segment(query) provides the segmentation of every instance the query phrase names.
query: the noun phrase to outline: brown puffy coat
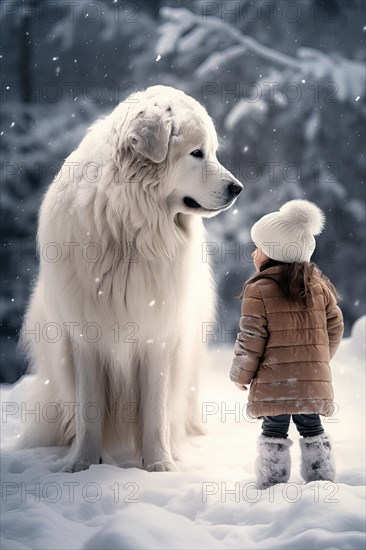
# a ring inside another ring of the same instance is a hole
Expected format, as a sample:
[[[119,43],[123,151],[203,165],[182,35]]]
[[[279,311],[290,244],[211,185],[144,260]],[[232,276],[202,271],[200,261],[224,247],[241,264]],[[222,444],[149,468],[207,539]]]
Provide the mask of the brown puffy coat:
[[[342,338],[344,325],[341,311],[332,292],[321,283],[320,275],[317,270],[313,279],[313,307],[307,309],[300,304],[287,298],[275,280],[263,278],[246,286],[242,304],[242,316],[240,320],[240,328],[234,348],[234,357],[230,373],[230,379],[241,384],[251,384],[247,408],[248,415],[254,418],[284,414],[318,413],[330,417],[334,411],[332,380],[329,362],[336,351]],[[274,266],[263,270],[263,274],[269,275],[275,279],[282,267]]]

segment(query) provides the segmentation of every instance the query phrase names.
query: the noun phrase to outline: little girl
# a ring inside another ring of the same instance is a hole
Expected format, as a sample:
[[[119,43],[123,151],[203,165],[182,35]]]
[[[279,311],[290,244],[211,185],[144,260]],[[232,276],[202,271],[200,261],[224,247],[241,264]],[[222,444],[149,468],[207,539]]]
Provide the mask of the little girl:
[[[335,469],[329,438],[324,432],[319,415],[330,416],[334,413],[332,380],[329,362],[338,348],[344,329],[342,313],[337,304],[338,295],[333,285],[310,260],[315,247],[314,235],[320,234],[324,224],[324,213],[314,204],[305,200],[292,200],[283,205],[279,211],[265,215],[252,227],[251,236],[256,248],[252,255],[257,273],[245,283],[242,295],[242,315],[234,351],[234,357],[229,377],[242,391],[251,383],[247,408],[248,415],[253,418],[263,418],[262,433],[258,439],[258,456],[256,462],[257,483],[259,488],[264,489],[277,483],[284,483],[289,480],[291,463],[289,448],[293,443],[287,438],[291,416],[302,438],[300,444],[302,457],[301,474],[305,481],[325,480],[334,481]]]

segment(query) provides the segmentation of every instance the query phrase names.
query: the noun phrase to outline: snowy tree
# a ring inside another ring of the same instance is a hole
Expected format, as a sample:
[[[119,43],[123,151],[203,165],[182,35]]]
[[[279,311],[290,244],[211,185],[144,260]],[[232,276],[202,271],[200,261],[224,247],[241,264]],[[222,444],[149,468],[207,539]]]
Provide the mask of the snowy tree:
[[[219,315],[232,327],[240,307],[232,294],[239,294],[243,280],[253,272],[249,228],[260,216],[277,208],[291,198],[307,198],[316,202],[325,212],[327,219],[326,231],[320,237],[313,259],[335,282],[343,297],[342,305],[348,327],[364,310],[364,278],[353,280],[349,275],[350,261],[357,272],[364,273],[364,258],[359,252],[364,245],[364,191],[362,184],[364,178],[365,96],[365,67],[361,45],[351,40],[346,24],[349,19],[355,21],[360,12],[361,3],[340,4],[336,22],[346,27],[340,49],[332,43],[332,50],[319,49],[301,44],[301,24],[306,16],[309,26],[312,21],[310,14],[316,3],[304,2],[301,22],[291,28],[293,43],[282,38],[284,15],[270,19],[271,9],[279,10],[286,3],[270,2],[257,2],[263,16],[253,33],[263,37],[263,41],[243,31],[241,27],[251,28],[244,15],[251,2],[236,2],[236,9],[229,10],[226,2],[211,3],[197,2],[189,10],[185,8],[163,7],[160,12],[163,20],[156,45],[156,52],[165,64],[184,71],[184,88],[203,102],[214,119],[223,138],[222,155],[226,164],[245,185],[245,192],[239,197],[236,208],[207,223],[217,245],[214,260],[220,290],[221,306]],[[264,43],[270,33],[278,35],[283,50]],[[307,27],[308,34],[324,31],[325,23],[314,30]],[[355,57],[343,57],[342,48]],[[265,34],[263,27],[269,20],[270,24]]]

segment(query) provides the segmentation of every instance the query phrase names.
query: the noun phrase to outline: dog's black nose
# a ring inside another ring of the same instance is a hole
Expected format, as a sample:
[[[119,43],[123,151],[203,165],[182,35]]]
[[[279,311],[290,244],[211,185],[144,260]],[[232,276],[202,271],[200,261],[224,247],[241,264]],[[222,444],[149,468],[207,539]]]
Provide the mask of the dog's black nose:
[[[243,189],[243,187],[240,183],[236,182],[231,182],[228,187],[229,187],[230,192],[234,195],[238,195]]]

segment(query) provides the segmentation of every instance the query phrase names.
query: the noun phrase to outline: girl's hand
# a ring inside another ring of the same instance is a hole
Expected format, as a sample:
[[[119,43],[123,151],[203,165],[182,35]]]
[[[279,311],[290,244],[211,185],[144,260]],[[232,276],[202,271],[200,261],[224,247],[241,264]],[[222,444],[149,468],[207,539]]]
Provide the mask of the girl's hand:
[[[235,381],[235,386],[242,391],[247,391],[247,389],[248,389],[246,385],[241,385],[243,384],[237,383]]]

